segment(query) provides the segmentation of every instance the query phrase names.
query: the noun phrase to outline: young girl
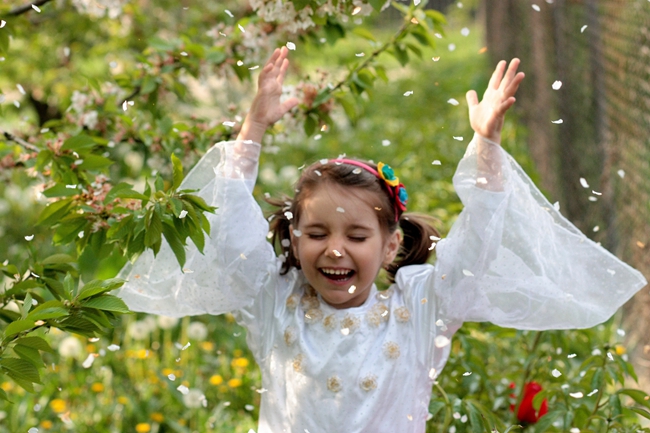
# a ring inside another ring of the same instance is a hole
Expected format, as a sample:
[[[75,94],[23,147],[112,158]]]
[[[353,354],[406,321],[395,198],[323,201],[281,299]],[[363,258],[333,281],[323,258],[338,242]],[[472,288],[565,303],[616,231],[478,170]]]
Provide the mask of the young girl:
[[[408,194],[388,165],[344,159],[320,160],[302,171],[293,200],[282,201],[272,221],[274,237],[284,251],[278,258],[267,238],[269,225],[251,194],[256,179],[261,140],[265,130],[298,103],[294,98],[280,103],[281,87],[288,66],[287,49],[276,50],[259,76],[259,89],[237,141],[218,144],[206,154],[185,180],[183,188],[201,188],[201,195],[218,209],[211,219],[211,237],[203,255],[189,247],[186,269],[180,270],[169,247],[164,245],[156,258],[149,252],[122,273],[130,279],[120,294],[133,310],[173,316],[235,312],[240,324],[247,328],[247,341],[264,375],[258,432],[424,432],[432,384],[449,356],[451,338],[464,321],[490,321],[501,326],[535,330],[591,327],[605,320],[646,283],[642,275],[585,237],[550,205],[512,158],[498,145],[504,116],[524,75],[517,72],[519,60],[499,63],[480,104],[474,91],[469,92],[470,122],[476,133],[454,177],[454,185],[465,207],[447,237],[441,241],[425,217],[405,213]],[[377,291],[373,281],[383,266],[394,282],[387,291]],[[425,264],[433,247],[438,251],[435,265]]]

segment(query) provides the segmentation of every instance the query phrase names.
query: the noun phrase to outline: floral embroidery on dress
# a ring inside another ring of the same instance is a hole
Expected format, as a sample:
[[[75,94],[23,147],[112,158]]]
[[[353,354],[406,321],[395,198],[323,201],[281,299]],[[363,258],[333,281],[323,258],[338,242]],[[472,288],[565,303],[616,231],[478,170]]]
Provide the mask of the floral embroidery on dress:
[[[337,376],[336,375],[329,377],[327,380],[327,386],[330,391],[335,392],[339,392],[342,388],[341,379]]]
[[[290,326],[288,327],[287,327],[284,333],[284,340],[287,346],[291,346],[294,344],[297,339],[297,332],[295,328],[291,326]]]
[[[366,319],[369,324],[373,327],[377,327],[383,322],[388,321],[389,315],[389,310],[385,303],[377,303],[370,309],[366,315]]]
[[[305,318],[305,322],[308,324],[313,324],[318,322],[322,319],[324,314],[323,313],[319,308],[313,308],[305,312],[304,316]]]
[[[368,392],[377,388],[377,379],[375,375],[369,375],[363,378],[362,378],[359,384],[362,390]]]
[[[292,365],[295,372],[302,373],[303,371],[303,366],[304,356],[301,352],[301,354],[299,354],[294,357]]]
[[[286,306],[288,310],[293,311],[296,309],[300,298],[298,294],[294,294],[290,296],[289,296],[286,301]]]
[[[326,331],[330,332],[335,329],[338,323],[338,321],[335,315],[333,314],[326,316],[323,320],[323,327],[324,327]]]
[[[394,342],[389,341],[384,344],[384,352],[385,356],[389,359],[397,359],[400,355],[400,349],[398,344]]]
[[[394,314],[398,322],[404,323],[409,321],[411,316],[410,312],[407,307],[403,306],[394,310],[393,314]]]
[[[376,299],[381,301],[389,299],[393,294],[394,293],[394,289],[392,287],[386,290],[376,292]]]
[[[303,311],[307,311],[311,309],[316,309],[320,307],[320,302],[318,298],[310,287],[301,298],[301,307]]]
[[[348,335],[354,332],[358,327],[360,322],[358,318],[350,314],[346,314],[346,315],[341,321],[340,328],[342,335]]]

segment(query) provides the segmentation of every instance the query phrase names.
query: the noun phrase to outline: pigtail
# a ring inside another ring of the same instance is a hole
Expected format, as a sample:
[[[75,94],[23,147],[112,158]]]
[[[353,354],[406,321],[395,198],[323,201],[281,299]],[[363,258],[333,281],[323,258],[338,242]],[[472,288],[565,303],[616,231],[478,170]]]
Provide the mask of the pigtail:
[[[403,233],[403,239],[395,261],[387,266],[388,279],[393,283],[398,269],[404,266],[416,264],[425,264],[434,253],[433,245],[440,237],[439,233],[434,224],[439,221],[428,215],[416,213],[405,213],[400,216],[399,225]]]
[[[272,235],[271,242],[276,251],[281,251],[279,257],[284,257],[280,273],[280,275],[285,275],[293,267],[299,267],[299,263],[297,259],[294,255],[290,243],[290,231],[291,219],[293,218],[294,204],[291,198],[285,196],[281,198],[265,198],[265,201],[275,208],[275,211],[272,211],[267,218],[269,222]]]

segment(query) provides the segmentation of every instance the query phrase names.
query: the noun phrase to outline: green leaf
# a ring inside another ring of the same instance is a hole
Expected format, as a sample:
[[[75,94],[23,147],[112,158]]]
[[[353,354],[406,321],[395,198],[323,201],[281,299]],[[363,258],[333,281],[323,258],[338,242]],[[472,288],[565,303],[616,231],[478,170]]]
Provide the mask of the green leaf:
[[[0,33],[0,51],[4,54],[8,54],[10,43],[9,33],[8,32],[6,28],[1,30]]]
[[[618,394],[622,394],[626,395],[630,397],[638,404],[646,407],[650,409],[650,400],[649,395],[645,392],[640,390],[634,389],[625,388],[617,391]]]
[[[15,343],[21,345],[30,347],[38,350],[47,352],[54,353],[54,351],[46,340],[40,337],[36,336],[27,336],[16,340]]]
[[[121,182],[116,185],[112,187],[110,191],[107,193],[105,198],[103,202],[106,204],[111,203],[117,198],[129,198],[142,200],[146,200],[148,197],[138,192],[133,190],[131,185],[125,182]]]
[[[429,405],[429,414],[430,412],[432,418],[434,418],[437,414],[439,412],[443,409],[446,405],[444,401],[434,400],[432,400]]]
[[[171,248],[180,266],[184,266],[186,259],[186,255],[184,243],[180,238],[177,233],[174,227],[166,223],[163,226],[163,232],[164,236]]]
[[[38,368],[42,367],[44,363],[38,350],[27,346],[17,344],[13,347],[13,351],[22,359],[31,363],[34,367]]]
[[[152,207],[148,212],[145,218],[146,229],[144,239],[144,245],[147,247],[153,247],[156,243],[160,241],[161,237],[162,229],[162,221],[160,217],[156,211]]]
[[[115,163],[110,159],[100,155],[91,154],[87,154],[82,157],[83,161],[78,166],[79,169],[88,170],[96,170],[105,168],[110,166]]]
[[[62,302],[57,300],[50,300],[38,306],[28,314],[27,319],[33,321],[50,319],[54,319],[66,316],[69,314],[69,311],[64,307]]]
[[[128,215],[118,222],[113,224],[109,229],[106,234],[107,238],[112,239],[118,239],[120,240],[124,238],[131,232],[132,228],[133,215]]]
[[[38,225],[48,226],[57,223],[65,215],[66,215],[72,203],[72,199],[66,199],[50,203],[41,213],[38,219],[37,224]]]
[[[8,397],[8,396],[4,390],[0,389],[0,400],[3,400],[11,403],[11,402]]]
[[[312,136],[314,133],[317,127],[317,120],[316,120],[314,115],[310,114],[305,118],[304,126],[304,130],[307,136]]]
[[[70,150],[77,151],[94,147],[96,144],[93,139],[89,136],[83,133],[76,136],[66,139],[61,147],[61,150]]]
[[[368,0],[368,3],[372,6],[375,11],[381,11],[381,9],[386,2],[385,0]]]
[[[32,328],[35,326],[35,321],[26,319],[23,319],[12,322],[5,328],[4,335],[5,339],[14,335]]]
[[[172,189],[175,190],[179,187],[184,177],[182,164],[179,158],[175,154],[171,154],[171,159],[173,167],[173,180]]]
[[[352,32],[357,35],[361,37],[371,41],[376,42],[376,38],[374,36],[371,31],[364,27],[360,27],[358,26],[353,28]]]
[[[53,186],[47,189],[41,193],[46,197],[50,198],[57,197],[67,197],[76,195],[81,192],[76,188],[69,188],[63,184],[58,183]]]
[[[13,378],[18,378],[22,380],[40,384],[40,377],[37,369],[30,362],[16,358],[2,358],[0,361],[0,366]]]
[[[190,194],[182,194],[181,199],[189,202],[197,208],[205,212],[214,213],[216,207],[210,206],[206,203],[204,199],[196,195]]]
[[[88,301],[82,302],[82,307],[89,308],[93,308],[98,309],[104,311],[109,311],[121,313],[129,313],[130,311],[124,302],[119,298],[115,296],[111,295],[103,295],[86,300]]]
[[[563,416],[566,412],[566,408],[562,407],[550,411],[546,414],[544,416],[540,417],[538,421],[535,425],[535,433],[547,433],[548,429],[558,417]]]
[[[99,294],[114,290],[122,286],[125,282],[125,280],[117,278],[111,278],[113,279],[101,280],[94,280],[88,283],[82,287],[78,294],[76,299],[79,301]]]
[[[631,407],[633,408],[629,408],[629,409],[642,416],[650,420],[650,412],[644,409]]]
[[[58,254],[54,254],[50,256],[49,256],[41,261],[41,264],[46,265],[60,264],[67,263],[74,263],[75,259],[71,256],[67,254],[64,254],[60,253]]]
[[[146,95],[151,93],[157,89],[158,85],[156,78],[148,75],[147,74],[142,81],[140,92],[141,95]]]

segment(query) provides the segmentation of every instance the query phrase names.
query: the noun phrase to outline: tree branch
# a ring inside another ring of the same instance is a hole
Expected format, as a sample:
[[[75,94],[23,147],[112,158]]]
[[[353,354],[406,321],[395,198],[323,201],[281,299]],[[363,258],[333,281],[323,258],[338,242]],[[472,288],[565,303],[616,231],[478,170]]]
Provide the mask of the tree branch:
[[[32,6],[40,6],[45,4],[51,1],[52,0],[35,0],[35,1],[28,3],[24,5],[11,10],[4,15],[7,16],[18,16],[27,12],[33,9]]]
[[[26,149],[30,151],[36,152],[40,152],[40,149],[33,145],[7,132],[2,132],[2,133],[7,140],[12,141],[18,144]]]

